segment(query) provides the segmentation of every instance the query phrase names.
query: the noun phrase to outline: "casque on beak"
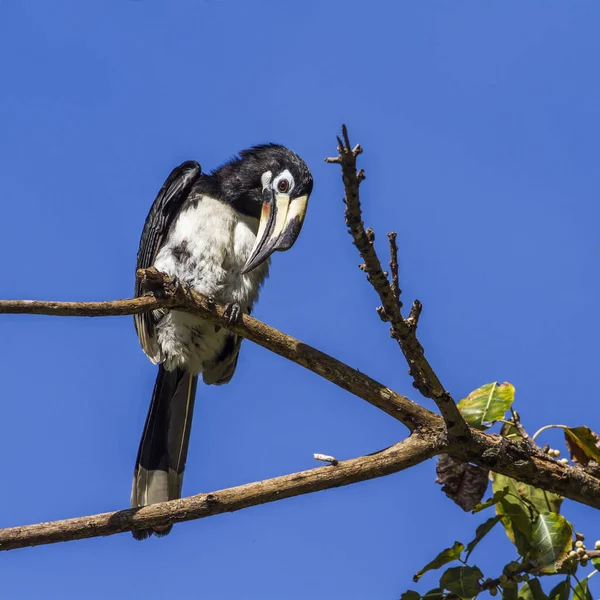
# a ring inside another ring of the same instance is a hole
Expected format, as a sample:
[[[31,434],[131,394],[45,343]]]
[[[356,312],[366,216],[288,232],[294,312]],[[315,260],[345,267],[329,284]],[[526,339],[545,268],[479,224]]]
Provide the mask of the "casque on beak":
[[[304,221],[308,200],[308,195],[292,198],[287,194],[274,192],[270,187],[263,191],[263,202],[257,237],[250,255],[241,273],[247,273],[263,262],[275,251],[285,251],[292,247],[300,232]]]

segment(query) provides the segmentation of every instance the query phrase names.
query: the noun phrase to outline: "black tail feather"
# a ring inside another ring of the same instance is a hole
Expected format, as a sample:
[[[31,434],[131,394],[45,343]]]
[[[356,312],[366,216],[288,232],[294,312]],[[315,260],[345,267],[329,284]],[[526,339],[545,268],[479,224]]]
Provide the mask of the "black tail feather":
[[[183,475],[188,449],[197,383],[197,377],[181,369],[169,371],[160,365],[138,452],[132,487],[131,506],[136,507],[179,498],[181,494]],[[162,528],[132,531],[134,538],[141,540],[153,534],[160,536],[168,534],[173,526]]]

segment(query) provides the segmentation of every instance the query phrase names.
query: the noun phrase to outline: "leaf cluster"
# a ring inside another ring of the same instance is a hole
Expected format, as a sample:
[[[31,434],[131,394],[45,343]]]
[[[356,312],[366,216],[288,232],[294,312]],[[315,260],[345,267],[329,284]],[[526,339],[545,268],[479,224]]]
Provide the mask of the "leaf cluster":
[[[506,476],[457,461],[446,455],[440,455],[438,462],[438,481],[446,495],[462,508],[475,514],[494,507],[495,513],[477,526],[473,538],[466,545],[458,541],[442,551],[412,577],[415,583],[427,572],[440,569],[453,562],[460,564],[446,568],[440,573],[439,586],[424,593],[409,590],[402,595],[401,600],[439,600],[472,599],[484,592],[510,600],[592,600],[588,582],[596,572],[595,568],[584,577],[578,577],[578,569],[586,567],[589,559],[581,534],[575,532],[573,526],[561,513],[563,498]],[[521,443],[536,445],[523,428],[517,413],[512,410],[516,389],[509,383],[499,384],[494,382],[478,388],[457,404],[468,425],[483,431],[501,422],[500,435]],[[497,577],[486,577],[479,567],[469,562],[476,547],[499,523],[514,546],[519,558],[505,565]],[[557,426],[564,430],[565,442],[572,461],[581,465],[600,464],[600,437],[587,427]],[[548,593],[544,592],[541,579],[553,576],[553,585]],[[492,496],[482,501],[491,480]],[[600,558],[591,558],[592,566],[600,568]],[[550,456],[558,456],[558,451],[546,449]],[[505,418],[510,409],[511,418]]]

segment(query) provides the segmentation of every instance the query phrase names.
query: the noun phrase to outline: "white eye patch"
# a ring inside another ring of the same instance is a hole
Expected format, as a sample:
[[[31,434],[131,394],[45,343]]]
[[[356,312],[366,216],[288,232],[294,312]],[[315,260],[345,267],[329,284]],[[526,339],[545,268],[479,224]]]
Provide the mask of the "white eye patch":
[[[272,186],[278,192],[280,182],[285,180],[288,184],[286,191],[288,193],[294,188],[295,181],[290,171],[286,169],[277,176],[274,180]]]
[[[272,177],[272,173],[271,171],[267,171],[261,175],[261,182],[263,190],[263,192],[266,187],[268,187],[271,181]]]

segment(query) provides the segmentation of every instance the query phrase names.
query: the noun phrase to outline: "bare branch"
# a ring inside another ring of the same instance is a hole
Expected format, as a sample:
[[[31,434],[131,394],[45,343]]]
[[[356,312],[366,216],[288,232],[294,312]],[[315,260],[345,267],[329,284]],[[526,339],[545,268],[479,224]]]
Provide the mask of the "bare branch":
[[[416,303],[408,320],[403,318],[397,296],[382,268],[374,246],[374,232],[370,229],[365,229],[363,221],[359,193],[359,187],[364,175],[357,173],[356,159],[362,148],[358,145],[351,150],[347,129],[343,124],[342,128],[343,144],[338,137],[338,147],[339,155],[336,160],[326,161],[340,163],[345,192],[345,220],[355,244],[363,259],[368,280],[379,296],[383,306],[377,311],[383,320],[390,322],[391,328],[391,336],[396,339],[409,365],[409,371],[413,379],[415,387],[426,397],[433,399],[440,410],[451,436],[466,439],[469,434],[469,429],[450,394],[445,389],[424,355],[424,351],[416,336],[416,326],[421,309],[420,303]]]
[[[423,436],[415,434],[405,440],[378,453],[318,468],[214,492],[151,505],[138,509],[133,509],[0,530],[0,551],[26,547],[116,534],[136,529],[154,528],[238,510],[279,500],[389,475],[406,469],[422,462],[433,456],[435,451],[432,443]]]
[[[413,305],[409,314],[409,316],[406,320],[409,325],[415,330],[418,324],[418,322],[422,309],[422,303],[418,300],[414,300]]]
[[[515,428],[522,439],[526,441],[531,447],[537,451],[540,450],[539,446],[535,443],[535,439],[530,437],[521,422],[520,416],[518,412],[511,407],[510,411],[512,416],[512,424]]]
[[[145,296],[137,298],[111,301],[91,302],[65,302],[34,300],[0,300],[0,314],[24,314],[71,317],[99,317],[132,315],[164,308],[174,308],[181,304],[177,299],[166,297],[159,299],[152,296]]]
[[[538,436],[544,431],[548,430],[549,429],[567,429],[569,428],[565,425],[557,424],[551,424],[544,426],[534,433],[531,439],[535,441]]]
[[[148,268],[137,273],[140,278],[148,277],[154,289],[158,288],[161,281],[162,289],[155,297],[149,296],[111,302],[65,302],[18,300],[0,300],[0,314],[35,314],[39,315],[93,317],[133,314],[161,308],[167,308],[196,313],[206,320],[221,326],[277,354],[310,370],[333,383],[372,404],[403,423],[412,431],[416,426],[437,428],[439,418],[433,413],[358,371],[328,355],[263,323],[248,315],[244,315],[238,323],[231,324],[225,314],[225,307],[191,290],[173,286],[170,277]]]
[[[402,309],[401,292],[399,285],[398,247],[396,242],[397,232],[391,232],[386,235],[388,235],[390,251],[390,261],[389,263],[391,271],[392,280],[391,284],[393,293],[399,308]]]

